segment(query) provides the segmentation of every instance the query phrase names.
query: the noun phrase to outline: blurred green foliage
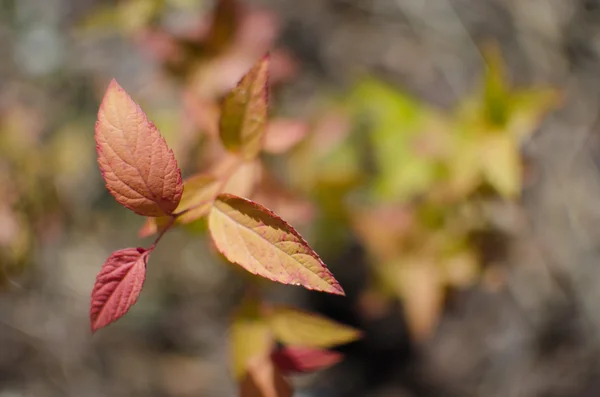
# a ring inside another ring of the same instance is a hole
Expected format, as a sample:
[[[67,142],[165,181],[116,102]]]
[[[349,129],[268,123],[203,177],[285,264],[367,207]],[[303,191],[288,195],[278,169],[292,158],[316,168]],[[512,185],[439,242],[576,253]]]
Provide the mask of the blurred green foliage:
[[[331,231],[352,228],[371,258],[373,274],[372,286],[365,294],[368,303],[397,297],[402,300],[414,337],[418,340],[430,335],[442,310],[446,288],[463,288],[478,281],[482,268],[482,256],[472,236],[485,231],[495,231],[484,208],[486,203],[503,200],[518,201],[523,182],[524,167],[520,149],[522,143],[535,131],[543,116],[559,104],[559,93],[549,88],[513,88],[507,80],[498,48],[488,45],[483,52],[486,63],[485,75],[480,89],[462,101],[451,112],[437,110],[384,82],[371,77],[359,81],[322,122],[326,127],[317,126],[313,133],[289,159],[289,179],[316,201],[321,213],[324,245],[331,243]]]

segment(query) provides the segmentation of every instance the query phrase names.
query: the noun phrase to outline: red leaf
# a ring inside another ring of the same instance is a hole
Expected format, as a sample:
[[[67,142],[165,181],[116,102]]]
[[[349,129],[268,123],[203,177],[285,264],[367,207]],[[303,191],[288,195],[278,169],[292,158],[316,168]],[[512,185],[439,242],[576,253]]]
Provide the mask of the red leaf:
[[[209,214],[209,230],[213,241],[218,249],[228,260],[241,266],[252,273],[280,283],[302,286],[308,289],[343,295],[343,289],[316,252],[312,250],[308,244],[294,228],[270,210],[250,200],[226,193],[219,195],[215,201]]]
[[[267,123],[268,91],[268,79],[269,57],[265,56],[243,77],[237,85],[224,99],[219,123],[221,140],[226,148],[233,153],[239,153],[246,159],[251,159],[259,153],[262,147]]]
[[[312,372],[327,368],[341,361],[343,357],[340,353],[328,350],[317,349],[308,347],[298,347],[285,347],[275,351],[270,355],[273,361],[281,371],[289,373],[301,373]]]
[[[172,214],[179,203],[183,190],[181,174],[173,153],[153,123],[148,120],[145,114],[118,83],[113,79],[106,92],[99,110],[95,130],[95,137],[98,156],[98,163],[107,188],[119,203],[138,214],[145,216],[160,216]]]
[[[94,332],[117,320],[125,314],[137,300],[144,282],[148,256],[151,251],[140,248],[127,248],[113,252],[102,267],[98,275],[93,289],[90,314],[92,330]]]

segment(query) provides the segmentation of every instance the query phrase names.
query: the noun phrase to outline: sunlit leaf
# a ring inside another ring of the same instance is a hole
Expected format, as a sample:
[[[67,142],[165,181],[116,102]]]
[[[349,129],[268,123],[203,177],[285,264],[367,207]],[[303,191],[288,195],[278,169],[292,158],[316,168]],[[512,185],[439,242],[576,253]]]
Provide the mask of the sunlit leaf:
[[[247,160],[256,156],[262,148],[263,140],[266,131],[268,98],[268,79],[269,57],[265,56],[244,76],[238,84],[225,98],[222,107],[220,119],[220,136],[225,148],[234,153],[238,153]]]
[[[229,194],[223,194],[218,196],[209,214],[209,230],[216,247],[228,260],[241,266],[252,273],[280,283],[302,286],[308,289],[343,295],[343,289],[322,261],[295,229],[268,209],[252,201]]]
[[[282,306],[272,308],[268,316],[275,337],[282,343],[293,346],[302,346],[318,348],[327,348],[355,341],[362,337],[362,332],[354,328],[339,323],[322,316],[288,307]]]
[[[114,79],[107,90],[99,109],[95,132],[96,147],[98,154],[98,163],[107,188],[119,203],[140,215],[147,216],[162,216],[171,214],[177,207],[181,198],[183,187],[180,170],[172,152],[153,123],[149,122],[142,110],[117,83]]]
[[[336,364],[342,360],[343,356],[338,352],[308,347],[294,346],[296,347],[285,347],[278,349],[271,354],[271,357],[276,366],[285,373],[305,373],[312,372],[324,369]]]
[[[92,293],[90,314],[92,333],[117,320],[128,312],[131,307],[136,303],[145,280],[146,268],[148,257],[151,251],[140,248],[126,248],[112,253],[103,266],[97,277]]]

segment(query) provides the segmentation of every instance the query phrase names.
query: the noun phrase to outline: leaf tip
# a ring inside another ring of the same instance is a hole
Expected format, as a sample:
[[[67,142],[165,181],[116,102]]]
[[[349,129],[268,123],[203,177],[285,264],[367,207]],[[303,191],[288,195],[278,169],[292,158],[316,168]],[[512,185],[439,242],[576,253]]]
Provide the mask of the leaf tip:
[[[332,280],[332,281],[327,288],[315,288],[309,285],[303,285],[301,284],[299,285],[304,287],[304,288],[317,291],[345,297],[346,295],[345,291],[343,289],[339,283],[333,276],[329,271],[330,278],[331,276]],[[323,266],[325,266],[324,263]]]
[[[108,90],[123,90],[123,89],[119,83],[117,82],[116,78],[112,78],[108,86]]]
[[[346,294],[342,287],[339,284],[334,286],[333,285],[331,293],[337,295],[344,296],[345,298]]]

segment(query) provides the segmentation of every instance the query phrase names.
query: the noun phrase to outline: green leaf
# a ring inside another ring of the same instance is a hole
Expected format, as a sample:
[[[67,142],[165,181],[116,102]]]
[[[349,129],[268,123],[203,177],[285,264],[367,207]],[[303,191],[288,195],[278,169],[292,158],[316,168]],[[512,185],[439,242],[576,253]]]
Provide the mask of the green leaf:
[[[209,214],[209,228],[211,236],[217,248],[228,260],[241,266],[251,273],[285,284],[292,284],[314,290],[343,295],[343,289],[320,258],[294,228],[268,209],[252,201],[230,194],[222,194],[217,197]]]
[[[253,299],[246,299],[235,315],[230,332],[232,362],[234,375],[238,380],[242,379],[248,371],[252,361],[258,358],[268,356],[273,346],[274,342],[269,326],[268,322],[261,316],[259,302]]]
[[[327,348],[355,341],[362,337],[362,332],[354,328],[339,323],[319,315],[284,306],[273,307],[267,316],[275,337],[281,342],[287,345],[312,347],[319,348]]]
[[[266,129],[268,101],[268,79],[269,57],[265,56],[243,77],[237,85],[226,97],[222,105],[222,110],[220,118],[220,137],[224,145],[229,151],[240,155],[245,159],[252,159],[259,153],[262,147]]]
[[[405,200],[424,191],[435,181],[437,173],[436,157],[418,151],[417,143],[423,138],[424,133],[435,134],[429,141],[441,141],[442,137],[439,132],[437,119],[441,117],[435,112],[407,95],[382,82],[375,80],[366,80],[357,85],[353,93],[351,101],[359,114],[364,114],[369,120],[369,138],[378,172],[373,182],[375,196],[379,199],[387,201]]]
[[[499,48],[495,45],[489,45],[484,50],[484,57],[486,61],[485,86],[484,93],[484,98],[486,118],[492,125],[499,126],[503,126],[507,122],[509,115],[510,95],[510,91],[507,83],[501,55]]]

